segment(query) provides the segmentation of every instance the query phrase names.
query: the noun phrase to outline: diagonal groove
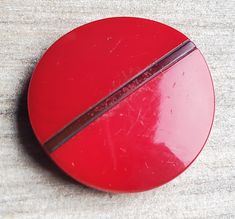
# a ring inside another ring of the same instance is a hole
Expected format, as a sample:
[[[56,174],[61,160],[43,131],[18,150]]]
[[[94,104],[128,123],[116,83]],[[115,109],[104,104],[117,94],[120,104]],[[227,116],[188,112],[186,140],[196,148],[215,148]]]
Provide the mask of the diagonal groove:
[[[43,146],[48,152],[52,152],[62,145],[63,143],[67,141],[76,134],[107,111],[116,105],[122,100],[128,96],[156,76],[174,64],[193,51],[196,47],[191,41],[187,40],[158,60],[139,73],[134,77],[100,101],[85,112],[76,118],[69,124],[62,129],[46,142]]]

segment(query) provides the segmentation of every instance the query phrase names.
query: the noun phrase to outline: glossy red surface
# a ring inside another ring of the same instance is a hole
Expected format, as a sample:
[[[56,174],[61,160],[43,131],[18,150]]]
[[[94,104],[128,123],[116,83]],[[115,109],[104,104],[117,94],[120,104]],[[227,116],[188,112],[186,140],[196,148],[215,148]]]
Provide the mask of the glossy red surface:
[[[90,23],[78,28],[67,34],[50,47],[38,64],[30,83],[29,102],[29,112],[32,125],[35,132],[40,142],[43,143],[77,116],[85,111],[91,106],[117,88],[147,66],[162,56],[187,39],[184,35],[173,29],[165,25],[145,19],[131,18],[115,18],[102,20]]]
[[[73,178],[89,186],[106,191],[121,192],[134,192],[147,190],[161,185],[171,180],[185,170],[197,156],[206,142],[212,124],[214,112],[214,99],[213,86],[208,68],[200,52],[196,49],[184,58],[140,88],[82,130],[49,155],[56,163],[62,169]],[[153,21],[136,18],[116,18],[102,20],[85,25],[71,32],[63,37],[50,48],[40,61],[33,75],[30,85],[28,99],[29,113],[32,126],[39,141],[43,143],[76,117],[152,63],[187,39],[184,35],[167,26]]]

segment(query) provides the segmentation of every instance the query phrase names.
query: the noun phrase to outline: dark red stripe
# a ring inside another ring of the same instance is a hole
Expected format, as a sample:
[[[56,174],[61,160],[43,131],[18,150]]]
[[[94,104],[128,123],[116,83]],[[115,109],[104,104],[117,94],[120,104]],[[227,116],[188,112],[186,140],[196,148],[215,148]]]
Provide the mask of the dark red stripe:
[[[107,111],[116,105],[122,100],[156,76],[160,73],[168,68],[190,53],[196,48],[194,44],[190,41],[186,41],[180,45],[152,64],[145,69],[130,80],[106,97],[93,106],[85,112],[73,120],[72,122],[62,129],[46,142],[43,146],[48,152],[52,152],[62,145],[63,143],[67,141],[76,134],[92,122]]]

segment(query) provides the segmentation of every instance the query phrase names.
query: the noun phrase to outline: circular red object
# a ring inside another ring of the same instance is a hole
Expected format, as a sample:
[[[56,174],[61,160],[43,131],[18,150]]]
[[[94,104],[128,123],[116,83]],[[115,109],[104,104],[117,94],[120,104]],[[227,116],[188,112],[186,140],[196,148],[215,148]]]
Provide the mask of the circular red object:
[[[155,188],[173,179],[185,170],[194,160],[202,149],[208,137],[212,125],[214,113],[214,94],[212,80],[206,62],[198,49],[185,35],[166,25],[153,21],[141,18],[119,17],[99,20],[77,28],[62,37],[52,45],[42,57],[35,70],[30,83],[28,94],[28,107],[30,119],[34,131],[40,143],[50,157],[59,167],[76,180],[86,185],[102,190],[114,192],[136,192]]]

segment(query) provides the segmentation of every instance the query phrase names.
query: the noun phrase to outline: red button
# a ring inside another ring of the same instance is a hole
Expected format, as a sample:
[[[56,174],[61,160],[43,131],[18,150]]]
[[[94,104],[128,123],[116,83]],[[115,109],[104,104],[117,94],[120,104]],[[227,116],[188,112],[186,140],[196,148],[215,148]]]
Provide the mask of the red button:
[[[194,160],[202,149],[208,137],[212,125],[214,113],[214,93],[212,81],[206,62],[198,49],[185,35],[166,25],[146,19],[125,17],[119,17],[100,20],[82,26],[66,34],[50,47],[39,62],[33,74],[30,84],[28,96],[28,108],[32,127],[40,143],[47,153],[57,165],[73,178],[80,182],[97,189],[114,192],[139,192],[157,187],[173,179],[185,170]]]

